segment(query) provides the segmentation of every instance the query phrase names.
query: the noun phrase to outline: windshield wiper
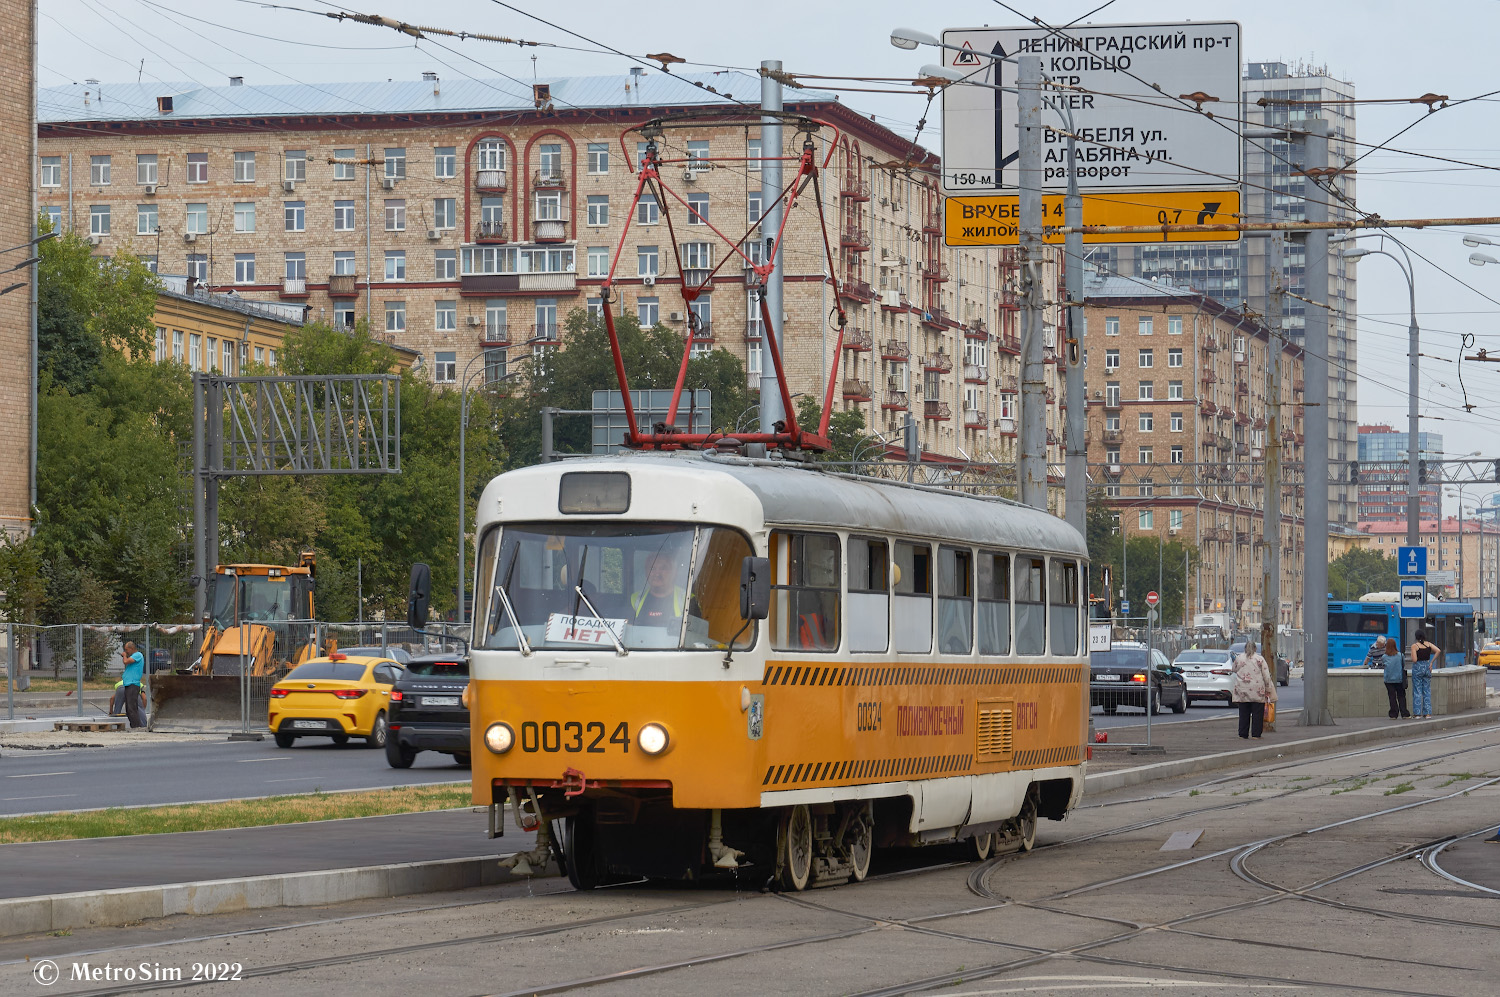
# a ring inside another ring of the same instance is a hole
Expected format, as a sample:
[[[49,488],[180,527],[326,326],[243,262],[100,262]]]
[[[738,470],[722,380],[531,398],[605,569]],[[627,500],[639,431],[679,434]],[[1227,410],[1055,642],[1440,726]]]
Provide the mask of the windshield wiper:
[[[523,656],[531,656],[533,652],[518,620],[507,594],[507,590],[519,557],[519,545],[517,545],[516,552],[507,571],[505,579],[495,590],[500,599],[509,620],[516,634],[519,648]]]
[[[578,573],[578,580],[574,587],[577,598],[574,607],[574,616],[577,617],[578,602],[581,601],[589,610],[595,619],[602,623],[615,647],[617,655],[623,657],[629,653],[611,627],[608,620],[599,613],[585,594],[582,588],[588,550],[588,546],[584,545],[580,558]]]

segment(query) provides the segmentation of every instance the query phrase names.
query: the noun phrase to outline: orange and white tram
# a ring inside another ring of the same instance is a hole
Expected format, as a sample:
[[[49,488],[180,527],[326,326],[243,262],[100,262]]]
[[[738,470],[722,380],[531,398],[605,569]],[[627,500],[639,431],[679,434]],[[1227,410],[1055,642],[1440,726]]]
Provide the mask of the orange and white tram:
[[[675,451],[564,461],[508,472],[491,481],[479,502],[471,686],[473,800],[498,814],[507,799],[523,824],[538,817],[559,837],[568,875],[579,889],[626,877],[698,878],[720,870],[745,869],[796,890],[818,881],[865,878],[874,848],[962,841],[981,859],[998,846],[1030,848],[1039,818],[1061,819],[1080,797],[1087,751],[1088,678],[1084,604],[1085,546],[1080,534],[1053,516],[1010,502],[820,470],[797,462]]]

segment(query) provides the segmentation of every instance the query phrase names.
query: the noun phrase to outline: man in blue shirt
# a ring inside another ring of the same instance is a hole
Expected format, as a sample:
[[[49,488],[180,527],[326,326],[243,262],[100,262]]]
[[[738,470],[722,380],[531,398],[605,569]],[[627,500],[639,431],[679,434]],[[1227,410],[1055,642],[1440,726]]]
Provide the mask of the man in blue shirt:
[[[137,728],[145,725],[140,706],[140,696],[144,670],[144,659],[134,643],[126,641],[122,654],[124,665],[122,677],[125,709],[130,728]]]

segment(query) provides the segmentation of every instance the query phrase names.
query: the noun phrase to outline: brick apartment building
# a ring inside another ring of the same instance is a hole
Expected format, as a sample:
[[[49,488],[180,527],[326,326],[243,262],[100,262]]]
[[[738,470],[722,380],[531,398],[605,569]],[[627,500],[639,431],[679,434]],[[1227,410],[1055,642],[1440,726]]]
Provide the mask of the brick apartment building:
[[[1230,612],[1239,626],[1260,625],[1264,461],[1268,419],[1266,376],[1272,341],[1266,328],[1209,297],[1174,283],[1088,274],[1084,285],[1088,444],[1091,481],[1099,482],[1125,536],[1144,534],[1184,541],[1199,548],[1199,566],[1190,579],[1189,603],[1199,612]],[[1300,571],[1305,546],[1299,488],[1287,487],[1282,491],[1282,602],[1278,622],[1300,626]],[[1303,460],[1303,366],[1299,348],[1283,346],[1281,426],[1284,465]]]
[[[1489,617],[1495,614],[1497,587],[1500,583],[1500,525],[1491,521],[1449,517],[1442,519],[1422,519],[1419,523],[1419,543],[1426,548],[1430,585],[1435,572],[1451,572],[1453,584],[1441,586],[1445,597],[1469,601]],[[1373,538],[1365,547],[1387,557],[1396,557],[1398,547],[1406,546],[1406,526],[1403,520],[1378,520],[1361,523],[1359,528]],[[1345,594],[1334,592],[1334,597],[1343,598]],[[1353,593],[1354,599],[1364,593]]]
[[[759,79],[744,74],[632,74],[546,81],[523,93],[512,81],[422,81],[303,86],[112,84],[57,87],[42,91],[37,170],[42,207],[59,225],[92,235],[103,253],[126,248],[165,273],[186,274],[218,291],[308,305],[311,317],[344,326],[365,318],[374,332],[423,356],[423,368],[439,383],[457,383],[471,370],[498,377],[516,360],[561,345],[564,321],[574,309],[602,310],[601,286],[621,241],[643,143],[624,129],[657,117],[738,106],[727,94],[759,95]],[[832,295],[813,188],[802,193],[785,241],[785,344],[792,391],[817,395],[830,366],[839,370],[838,405],[863,411],[875,432],[892,433],[911,413],[927,453],[1001,461],[1014,459],[1019,366],[1014,253],[998,249],[959,250],[943,247],[934,157],[827,94],[789,90],[786,108],[835,124],[837,145],[820,189],[849,326],[837,358]],[[616,272],[617,311],[688,334],[689,309],[702,320],[694,350],[727,349],[744,360],[752,382],[760,376],[762,331],[741,260],[729,261],[691,306],[681,290],[705,281],[728,247],[677,203],[637,205]],[[759,260],[762,244],[758,125],[744,120],[668,130],[663,178],[702,215]],[[1055,362],[1049,366],[1048,425],[1060,445]],[[783,156],[798,156],[804,138],[785,126]],[[1049,302],[1058,300],[1056,256],[1045,268]],[[669,208],[683,268],[676,267],[665,211]],[[820,160],[835,135],[826,127],[816,135]]]
[[[8,251],[0,260],[0,269],[9,269],[31,256],[29,242],[32,238],[36,204],[29,165],[35,153],[33,112],[36,104],[34,50],[36,5],[32,0],[0,0],[0,22],[7,26],[0,44],[0,57],[9,68],[0,80],[0,175],[8,178],[0,187],[0,247]],[[34,266],[11,271],[3,283],[11,289],[0,295],[0,528],[18,536],[30,533],[33,448],[33,361],[32,314]]]

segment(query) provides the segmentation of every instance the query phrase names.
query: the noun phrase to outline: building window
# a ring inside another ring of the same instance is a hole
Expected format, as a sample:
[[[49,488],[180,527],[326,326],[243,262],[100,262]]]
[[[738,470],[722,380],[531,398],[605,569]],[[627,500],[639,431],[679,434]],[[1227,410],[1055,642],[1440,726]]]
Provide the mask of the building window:
[[[436,198],[433,203],[434,228],[440,230],[448,230],[456,228],[456,198]]]
[[[492,348],[484,350],[484,375],[486,383],[492,384],[504,380],[507,376],[507,351],[502,348]]]
[[[386,282],[401,281],[406,280],[406,259],[404,250],[387,250],[384,255],[385,261],[385,278]]]
[[[586,312],[588,317],[592,320],[603,320],[603,299],[599,297],[590,297],[586,299]]]
[[[436,178],[441,179],[456,178],[456,147],[434,147],[434,174]]]
[[[535,219],[539,221],[556,221],[562,219],[561,204],[561,193],[556,191],[538,191],[535,198]]]
[[[642,328],[649,328],[659,324],[659,299],[655,297],[642,297],[637,299],[637,315],[639,323]]]
[[[698,172],[709,170],[708,160],[709,156],[709,140],[688,140],[687,145],[687,157],[689,161],[688,168]]]
[[[335,200],[334,205],[334,231],[352,231],[355,227],[355,202],[351,200]]]
[[[1180,380],[1170,380],[1167,385],[1168,389],[1167,400],[1183,400],[1184,396],[1183,382]]]
[[[436,300],[435,305],[435,319],[434,326],[436,332],[451,332],[457,330],[457,312],[455,300]]]
[[[236,374],[234,361],[235,357],[234,344],[231,340],[226,339],[221,342],[222,347],[220,367],[221,372],[227,375],[232,375]]]
[[[1141,368],[1152,368],[1154,365],[1154,354],[1152,349],[1143,349],[1138,351],[1138,366]]]
[[[593,227],[600,227],[608,225],[609,219],[609,195],[589,195],[587,199],[587,225]]]
[[[60,156],[41,157],[40,185],[44,187],[60,187],[62,183],[62,168]]]
[[[235,258],[235,284],[251,284],[255,282],[255,253],[236,253]]]
[[[284,205],[284,229],[288,232],[305,232],[305,201],[286,201]]]
[[[712,268],[712,244],[707,242],[692,242],[682,244],[682,252],[681,267],[686,270],[708,270]],[[983,366],[983,359],[976,362]]]
[[[174,330],[172,336],[172,359],[178,363],[182,363],[184,359],[184,333],[179,330]]]
[[[1154,414],[1150,411],[1143,411],[1138,414],[1138,429],[1142,432],[1150,432],[1154,431]]]
[[[1118,316],[1105,316],[1105,336],[1116,336],[1120,335],[1120,320]]]
[[[384,176],[388,179],[404,179],[406,175],[406,148],[385,148],[384,153]]]
[[[547,299],[537,299],[535,305],[535,314],[536,322],[534,332],[535,339],[555,342],[558,338],[557,307],[557,301],[554,297]]]
[[[406,227],[406,205],[404,199],[386,199],[384,203],[385,209],[385,231],[404,231]]]
[[[284,254],[285,266],[285,279],[290,280],[307,280],[305,252],[288,252]]]
[[[217,366],[218,350],[218,340],[214,337],[210,337],[206,338],[205,355],[206,369],[215,369]]]
[[[234,207],[234,232],[239,233],[253,233],[255,229],[255,202],[235,202]]]
[[[155,235],[158,227],[158,209],[156,204],[142,204],[137,206],[137,235]]]
[[[356,177],[356,166],[353,161],[358,157],[357,149],[334,149],[333,180],[338,181],[353,181]]]
[[[747,138],[746,154],[748,171],[761,171],[762,149],[761,139],[757,138]]]
[[[1170,430],[1173,432],[1182,432],[1184,423],[1182,412],[1174,412],[1170,414]]]
[[[208,275],[207,254],[188,254],[186,264],[187,276],[199,282],[207,282]]]
[[[351,303],[339,302],[334,304],[334,323],[336,328],[345,329],[352,329],[356,322],[356,307]]]
[[[1170,461],[1174,464],[1179,464],[1183,463],[1184,455],[1184,449],[1182,445],[1172,445],[1170,453]]]
[[[254,349],[254,362],[258,365],[263,365],[265,360],[265,348],[257,345]]]
[[[689,210],[687,225],[707,225],[709,220],[709,195],[705,192],[690,192],[687,198]]]
[[[254,182],[256,175],[256,154],[252,151],[247,152],[234,152],[234,182]]]
[[[193,370],[200,370],[202,362],[201,347],[202,338],[200,334],[194,333],[189,335],[189,367]]]
[[[100,237],[110,235],[111,219],[111,205],[90,205],[90,235]]]
[[[1168,366],[1178,368],[1183,367],[1183,350],[1180,348],[1173,348],[1168,350]]]
[[[1001,393],[999,404],[1000,405],[998,417],[1002,419],[1014,419],[1016,406],[1016,394],[1011,392]]]
[[[455,383],[457,378],[456,352],[435,352],[434,381],[441,384],[446,383]]]
[[[334,276],[354,276],[356,272],[356,255],[354,251],[334,251]]]
[[[607,246],[587,247],[587,255],[588,277],[602,277],[607,275],[609,262],[609,251]]]
[[[186,204],[185,225],[184,232],[191,234],[206,234],[208,230],[208,203],[198,202]]]
[[[546,180],[562,180],[562,144],[544,144],[539,147],[540,178]]]
[[[656,276],[659,272],[659,255],[657,246],[643,246],[638,246],[637,254],[638,258],[638,276]]]
[[[1150,381],[1141,381],[1138,385],[1138,399],[1145,401],[1153,400],[1154,396],[1154,382]]]
[[[62,210],[60,206],[43,206],[40,210],[40,214],[45,215],[48,221],[48,231],[57,232],[61,230],[62,222]]]
[[[96,186],[111,185],[111,155],[96,155],[91,157],[91,184]]]
[[[1175,530],[1180,530],[1183,526],[1184,515],[1182,510],[1179,509],[1169,510],[1169,526]]]
[[[457,279],[457,251],[450,249],[445,250],[436,250],[434,254],[434,279],[439,280],[452,280]]]
[[[165,328],[157,327],[155,331],[155,349],[154,356],[155,362],[159,363],[163,362],[166,358],[167,345],[166,332]]]
[[[200,153],[187,153],[186,158],[187,175],[186,179],[188,183],[206,183],[208,179],[208,156],[206,152]]]
[[[607,174],[609,170],[609,147],[607,142],[590,142],[587,146],[587,173],[592,174]]]
[[[480,141],[476,149],[476,169],[481,170],[504,170],[506,166],[506,148],[504,142],[497,138],[488,138]]]
[[[1120,351],[1117,349],[1107,349],[1105,359],[1105,371],[1109,372],[1117,370],[1120,366]]]
[[[156,184],[158,180],[158,156],[154,154],[137,154],[137,184]]]
[[[385,331],[391,333],[404,332],[406,328],[406,303],[402,301],[386,301],[385,306]]]
[[[1121,459],[1120,454],[1120,450],[1115,449],[1113,450],[1106,450],[1105,455],[1106,463],[1118,465]]]
[[[757,190],[748,192],[747,199],[747,223],[753,225],[759,222],[763,214],[763,204],[761,192]]]
[[[507,303],[504,299],[487,299],[485,305],[485,340],[491,342],[508,342]]]
[[[1138,463],[1143,464],[1148,464],[1153,462],[1153,451],[1152,447],[1146,446],[1138,447]]]
[[[637,204],[637,224],[657,224],[659,220],[659,207],[654,194],[642,194]]]
[[[1168,328],[1168,334],[1173,336],[1182,335],[1183,331],[1183,316],[1168,316],[1167,320]]]
[[[1153,334],[1153,316],[1138,316],[1138,333],[1142,336],[1148,336]]]
[[[1119,431],[1121,428],[1121,417],[1118,415],[1108,415],[1105,420],[1105,429],[1109,431]]]
[[[1106,407],[1119,407],[1121,400],[1121,386],[1119,382],[1115,381],[1106,382],[1105,391],[1105,403]]]
[[[145,265],[148,271],[154,274],[159,273],[157,256],[153,254],[144,254],[140,256],[141,262]]]
[[[285,150],[284,155],[284,164],[285,174],[284,179],[296,181],[306,181],[306,173],[307,155],[305,150]]]
[[[1152,510],[1138,510],[1138,527],[1140,530],[1147,531],[1154,529],[1154,514]]]

